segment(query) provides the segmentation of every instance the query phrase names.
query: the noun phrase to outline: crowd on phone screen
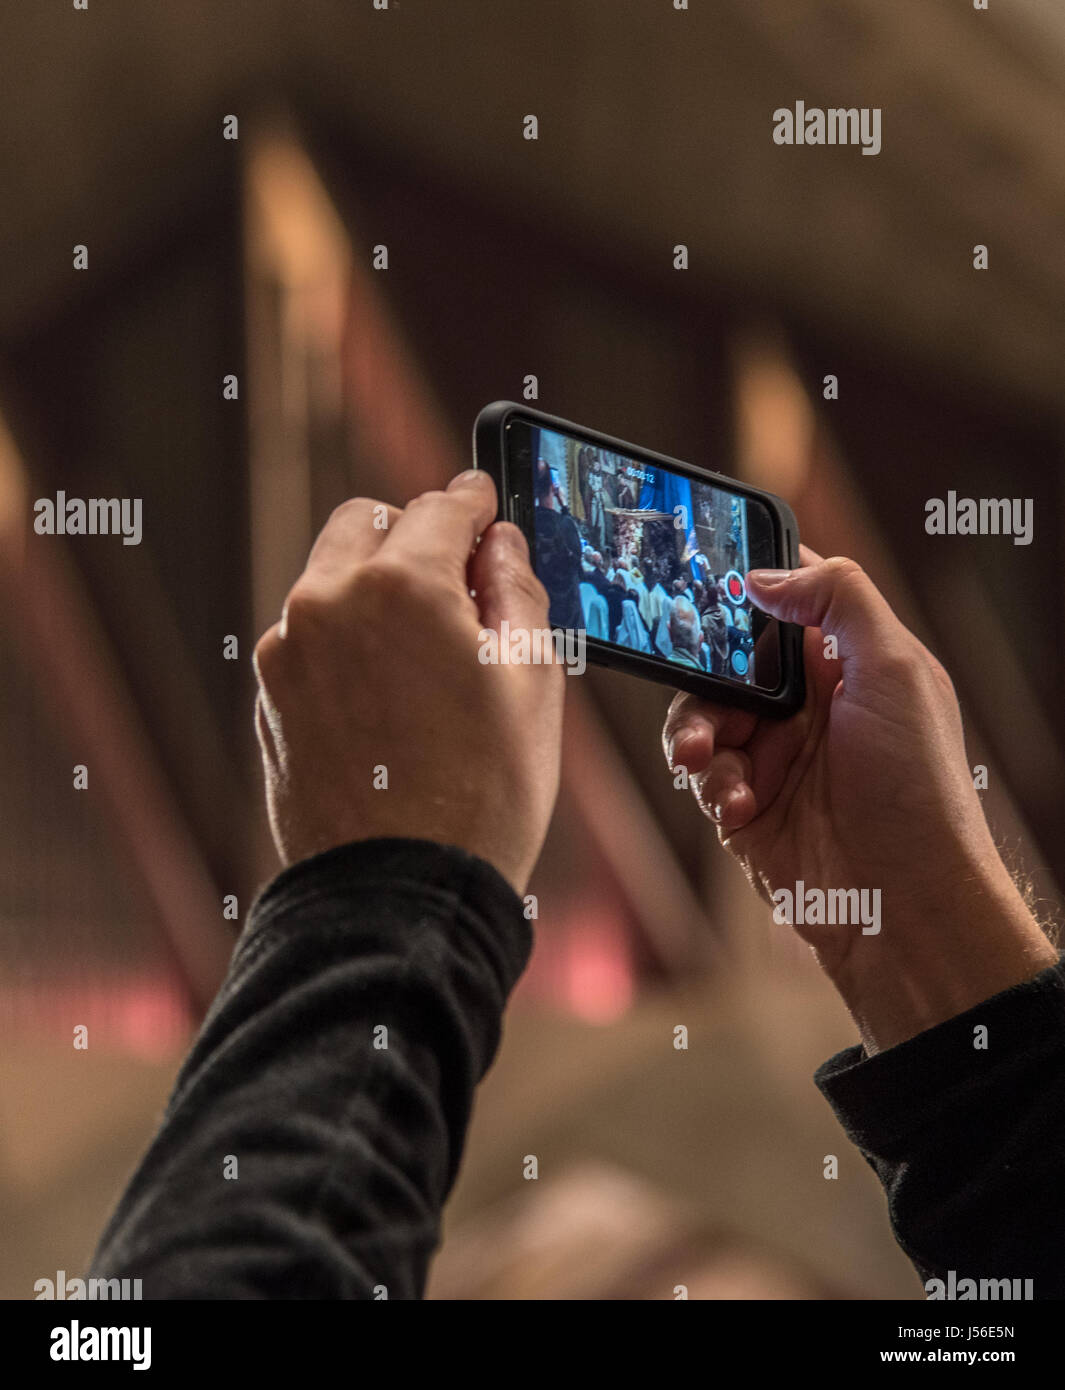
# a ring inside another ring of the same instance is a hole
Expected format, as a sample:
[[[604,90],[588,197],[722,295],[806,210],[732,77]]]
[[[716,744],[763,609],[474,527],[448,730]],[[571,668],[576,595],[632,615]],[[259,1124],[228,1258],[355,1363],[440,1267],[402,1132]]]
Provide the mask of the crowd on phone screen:
[[[603,541],[605,527],[597,527],[594,506],[587,526],[579,524],[570,513],[549,468],[541,461],[536,474],[535,545],[536,570],[549,593],[551,626],[586,631],[588,636],[617,643],[640,653],[658,655],[678,665],[717,675],[747,678],[752,674],[750,615],[745,605],[730,603],[722,576],[715,575],[706,556],[700,553],[685,561],[677,551],[674,528],[667,520],[644,524],[638,553]]]

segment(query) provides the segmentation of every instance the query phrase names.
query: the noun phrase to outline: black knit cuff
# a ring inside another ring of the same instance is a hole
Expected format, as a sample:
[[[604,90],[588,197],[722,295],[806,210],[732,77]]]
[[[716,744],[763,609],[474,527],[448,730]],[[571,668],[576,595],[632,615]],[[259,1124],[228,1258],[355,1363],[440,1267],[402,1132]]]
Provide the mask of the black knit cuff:
[[[1010,1075],[1020,1064],[1029,1068],[1045,1057],[1065,1052],[1065,956],[1029,981],[1018,984],[882,1053],[868,1057],[861,1046],[847,1048],[821,1065],[813,1078],[852,1140],[867,1152],[883,1152],[904,1135],[922,1129],[926,1123],[942,1118],[944,1109],[966,1101],[971,1092],[986,1097],[1009,1084]],[[978,1024],[987,1026],[988,1050],[974,1048],[974,1030]]]
[[[521,900],[502,874],[486,861],[455,846],[429,841],[399,838],[374,838],[342,845],[289,866],[261,890],[253,904],[237,946],[235,961],[269,926],[283,922],[288,930],[296,930],[301,919],[320,916],[324,908],[330,918],[365,910],[369,899],[385,896],[396,903],[405,898],[422,905],[437,903],[444,918],[471,916],[485,929],[479,935],[492,941],[492,954],[504,993],[509,993],[527,964],[532,945],[532,931]]]

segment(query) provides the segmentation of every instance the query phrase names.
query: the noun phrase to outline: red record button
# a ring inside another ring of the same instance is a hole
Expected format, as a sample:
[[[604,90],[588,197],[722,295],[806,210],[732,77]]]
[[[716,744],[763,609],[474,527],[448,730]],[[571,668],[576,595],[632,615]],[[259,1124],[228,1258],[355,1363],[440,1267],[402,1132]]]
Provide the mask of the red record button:
[[[746,598],[746,589],[742,575],[738,571],[732,570],[725,575],[725,583],[726,591],[731,601],[738,604],[744,602]]]

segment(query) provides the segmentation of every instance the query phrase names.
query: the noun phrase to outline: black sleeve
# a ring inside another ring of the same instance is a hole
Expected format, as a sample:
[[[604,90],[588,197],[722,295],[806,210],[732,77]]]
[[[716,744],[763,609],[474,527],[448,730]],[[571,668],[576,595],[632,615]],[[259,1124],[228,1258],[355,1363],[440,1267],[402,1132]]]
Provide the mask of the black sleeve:
[[[532,935],[519,898],[493,867],[459,850],[424,842],[383,838],[345,846],[288,868],[259,896],[237,945],[229,972],[177,1080],[162,1125],[108,1225],[93,1261],[92,1276],[142,1279],[143,1298],[374,1298],[420,1297],[444,1202],[459,1167],[474,1089],[495,1056],[504,1004],[528,957]]]
[[[1034,1299],[1065,1299],[1065,1051],[1065,957],[1033,979],[871,1058],[858,1046],[836,1055],[818,1070],[815,1079],[849,1136],[874,1168],[884,1186],[895,1237],[924,1280],[1002,1279],[1031,1280]]]

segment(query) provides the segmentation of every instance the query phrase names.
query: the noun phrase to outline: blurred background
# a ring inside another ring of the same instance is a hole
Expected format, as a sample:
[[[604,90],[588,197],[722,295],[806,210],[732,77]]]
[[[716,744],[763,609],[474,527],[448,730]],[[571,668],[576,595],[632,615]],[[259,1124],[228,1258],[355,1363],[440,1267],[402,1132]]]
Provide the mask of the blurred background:
[[[1065,10],[1054,0],[1013,0],[981,12],[955,0],[695,0],[682,12],[668,0],[390,0],[96,0],[12,9],[0,58],[0,946],[0,1297],[29,1298],[36,1278],[82,1272],[104,1221],[156,1125],[182,1054],[223,971],[236,928],[223,903],[235,894],[241,916],[276,866],[262,811],[250,658],[332,506],[357,492],[400,503],[467,464],[475,412],[536,378],[540,408],[784,494],[816,550],[858,557],[955,676],[992,826],[1048,916],[1065,881],[1062,732],[1062,363],[1065,358]],[[563,793],[538,873],[537,948],[479,1103],[429,1292],[441,1298],[671,1298],[680,1283],[696,1298],[921,1298],[921,1284],[891,1239],[880,1189],[813,1086],[812,1071],[855,1032],[813,963],[753,896],[663,762],[658,739],[669,691],[600,670],[569,682]],[[143,498],[144,542],[34,536],[32,503],[61,489],[71,496]],[[774,145],[771,113],[796,104],[883,108],[883,152]],[[958,495],[1033,498],[1035,543],[925,535],[925,500]],[[539,1181],[522,1180],[524,1155],[539,1156]],[[988,246],[989,270],[973,270],[974,245]]]

